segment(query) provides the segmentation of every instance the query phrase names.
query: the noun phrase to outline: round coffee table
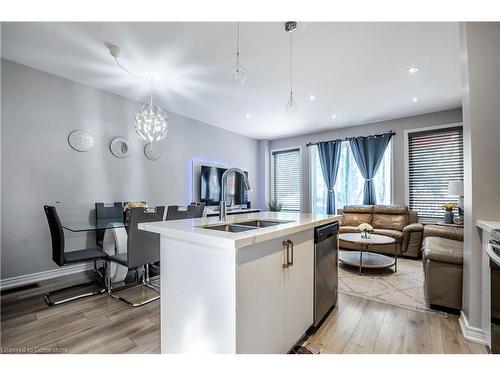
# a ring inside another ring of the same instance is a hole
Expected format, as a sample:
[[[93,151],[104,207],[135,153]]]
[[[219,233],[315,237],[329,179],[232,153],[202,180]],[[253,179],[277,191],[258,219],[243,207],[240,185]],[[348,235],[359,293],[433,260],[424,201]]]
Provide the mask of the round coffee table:
[[[359,274],[361,274],[363,267],[373,269],[386,268],[394,266],[394,272],[397,272],[397,246],[395,246],[394,258],[381,254],[370,252],[368,250],[368,245],[383,244],[395,244],[395,239],[387,236],[375,234],[371,234],[369,238],[363,238],[360,233],[339,233],[339,239],[348,242],[359,244],[361,247],[361,251],[345,251],[339,252],[339,260],[345,264],[357,267],[359,267]]]

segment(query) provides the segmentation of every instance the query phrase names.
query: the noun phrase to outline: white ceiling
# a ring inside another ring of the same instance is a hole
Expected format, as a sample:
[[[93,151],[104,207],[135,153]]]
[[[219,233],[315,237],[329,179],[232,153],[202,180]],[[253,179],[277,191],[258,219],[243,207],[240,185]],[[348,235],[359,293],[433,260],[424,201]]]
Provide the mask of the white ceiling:
[[[153,72],[157,77],[155,95],[158,103],[165,109],[229,130],[258,139],[271,139],[460,107],[461,100],[458,23],[299,23],[298,31],[294,35],[294,91],[299,110],[290,116],[284,109],[289,90],[289,42],[282,23],[241,23],[241,60],[248,73],[245,85],[236,85],[228,81],[227,77],[234,63],[236,23],[209,23],[2,23],[2,57],[37,69],[140,101],[148,101],[147,84],[128,75],[116,66],[105,44],[112,43],[122,47],[122,64],[137,72]],[[406,68],[416,65],[420,70],[411,76]],[[308,100],[311,93],[317,98],[313,101]],[[411,101],[414,96],[420,99],[416,102]],[[331,114],[338,115],[334,121]]]

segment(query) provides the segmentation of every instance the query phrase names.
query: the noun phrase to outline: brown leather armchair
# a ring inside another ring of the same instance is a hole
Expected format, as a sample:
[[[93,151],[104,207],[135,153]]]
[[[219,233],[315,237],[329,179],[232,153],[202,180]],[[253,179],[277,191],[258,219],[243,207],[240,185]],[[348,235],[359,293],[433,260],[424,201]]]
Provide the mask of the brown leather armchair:
[[[421,252],[421,246],[423,235],[423,225],[418,222],[418,216],[416,212],[409,210],[407,206],[391,205],[392,206],[376,205],[362,205],[360,206],[346,206],[342,209],[338,209],[337,213],[343,217],[339,220],[341,225],[339,229],[340,233],[354,233],[358,232],[357,226],[362,223],[369,223],[374,229],[374,233],[389,236],[396,240],[396,244],[384,245],[370,245],[368,250],[374,252],[392,255],[394,254],[394,246],[396,246],[398,254],[414,258],[420,258]],[[358,244],[340,240],[340,247],[353,250],[361,250]]]
[[[455,310],[461,310],[462,306],[463,259],[463,228],[434,225],[426,225],[424,231],[424,238],[422,246],[424,277],[424,290],[427,303],[430,307],[437,308],[442,307]]]

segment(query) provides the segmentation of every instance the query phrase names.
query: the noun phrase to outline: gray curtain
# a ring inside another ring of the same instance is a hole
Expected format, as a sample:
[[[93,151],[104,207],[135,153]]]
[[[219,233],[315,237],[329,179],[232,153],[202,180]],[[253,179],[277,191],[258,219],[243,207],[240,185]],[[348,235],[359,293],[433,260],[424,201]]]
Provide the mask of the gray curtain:
[[[376,173],[380,165],[387,147],[392,136],[391,133],[381,135],[364,137],[358,137],[350,139],[350,146],[358,167],[362,175],[365,179],[364,189],[363,204],[368,205],[376,204],[375,188],[373,182],[373,177]]]
[[[341,146],[341,140],[336,141],[320,142],[317,144],[320,162],[325,184],[327,188],[327,214],[335,214],[335,198],[334,187],[337,177],[339,165]]]

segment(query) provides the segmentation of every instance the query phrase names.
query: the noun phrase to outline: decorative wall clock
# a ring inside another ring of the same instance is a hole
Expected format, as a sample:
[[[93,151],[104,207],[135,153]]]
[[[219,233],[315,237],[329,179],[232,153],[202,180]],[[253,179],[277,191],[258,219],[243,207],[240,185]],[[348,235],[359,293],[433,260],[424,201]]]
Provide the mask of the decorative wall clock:
[[[79,152],[85,152],[90,150],[93,146],[93,140],[92,136],[88,133],[82,130],[75,130],[69,134],[68,138],[68,142],[73,149]]]
[[[161,150],[158,146],[153,143],[149,143],[145,146],[144,151],[144,153],[147,158],[148,159],[154,161],[158,160],[161,156]]]
[[[129,157],[131,152],[129,142],[128,140],[122,137],[117,137],[112,140],[109,147],[112,154],[116,157],[122,159],[127,158]]]

